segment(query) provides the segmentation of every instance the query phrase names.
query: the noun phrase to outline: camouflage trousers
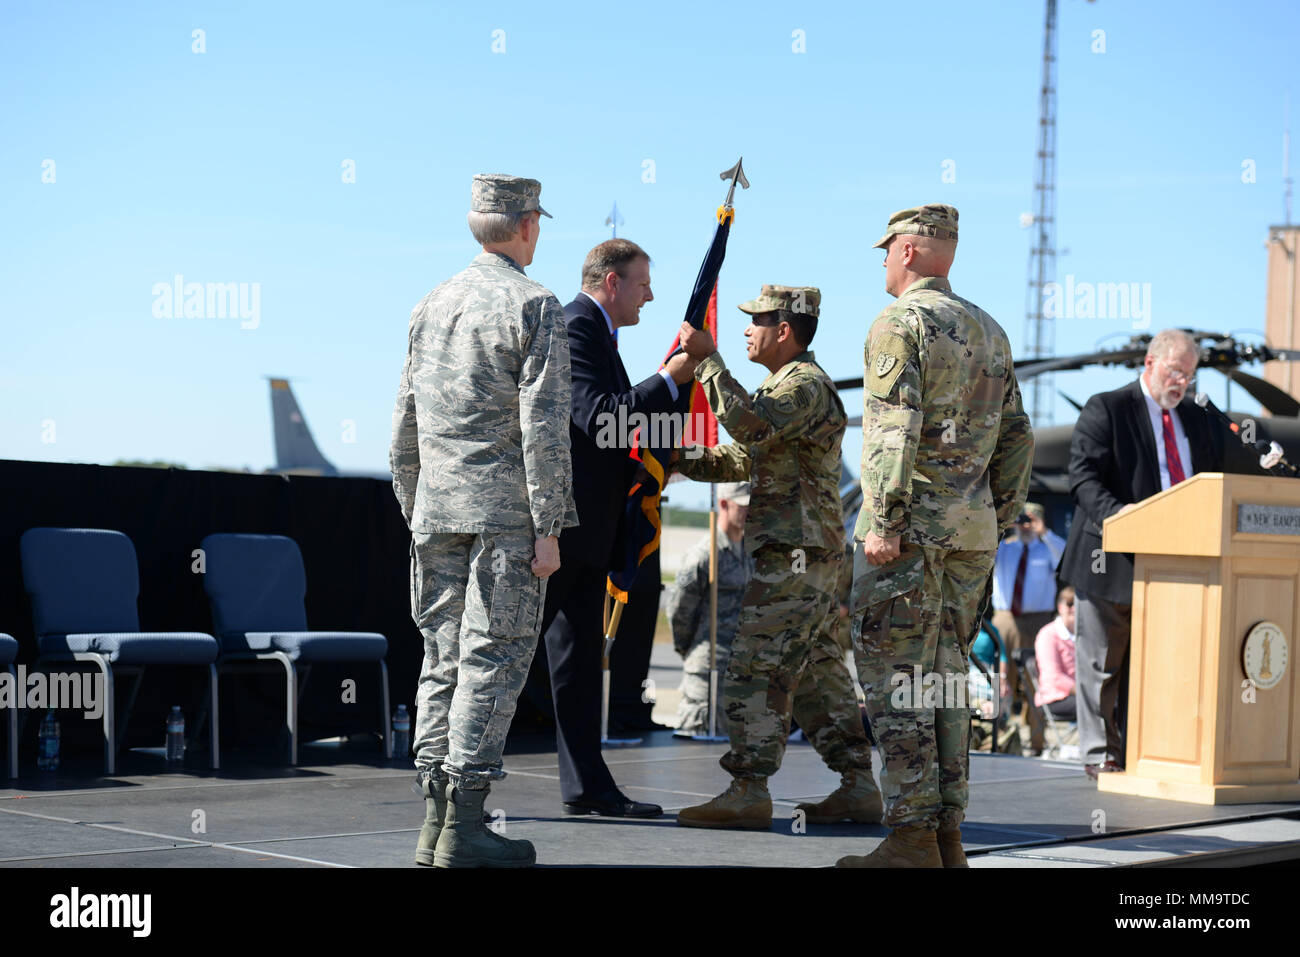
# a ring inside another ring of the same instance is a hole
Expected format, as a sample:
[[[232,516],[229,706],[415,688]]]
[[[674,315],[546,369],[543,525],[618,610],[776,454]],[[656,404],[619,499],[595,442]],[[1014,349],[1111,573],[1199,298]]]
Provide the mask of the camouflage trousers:
[[[861,652],[856,656],[873,730],[885,765],[881,781],[887,808],[885,823],[892,828],[916,826],[931,828],[961,824],[968,801],[968,747],[972,712],[966,699],[969,648],[978,625],[977,619],[995,553],[991,551],[954,551],[905,544],[901,561],[920,561],[921,584],[905,593],[870,605],[861,616]]]
[[[417,708],[414,747],[418,777],[446,774],[462,789],[483,789],[494,779],[503,777],[501,753],[538,641],[546,583],[531,573],[534,542],[531,533],[412,533],[411,592],[412,615],[424,638],[425,656],[417,690]]]
[[[839,550],[797,549],[771,544],[755,551],[755,569],[746,591],[739,630],[733,642],[723,695],[730,749],[719,763],[737,778],[767,778],[779,769],[786,747],[792,712],[826,763],[835,770],[871,767],[870,746],[863,729],[853,685],[830,616],[835,614],[837,580],[844,554]]]
[[[845,656],[849,646],[848,630],[840,621],[838,600],[833,597],[825,619],[814,635],[807,662],[793,696],[792,711],[794,719],[827,766],[838,773],[856,769],[870,772],[872,765],[871,745],[864,730],[856,689],[856,680],[847,667]]]

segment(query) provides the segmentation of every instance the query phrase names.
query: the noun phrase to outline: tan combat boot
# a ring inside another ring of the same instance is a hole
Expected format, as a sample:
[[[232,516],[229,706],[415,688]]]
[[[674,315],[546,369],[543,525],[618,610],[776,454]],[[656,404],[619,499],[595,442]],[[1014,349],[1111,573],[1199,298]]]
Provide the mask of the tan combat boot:
[[[832,824],[847,820],[867,824],[880,824],[883,813],[883,804],[881,795],[869,770],[852,769],[842,773],[842,785],[824,800],[815,804],[802,803],[797,806],[798,810],[804,811],[807,823]]]
[[[956,825],[946,827],[942,825],[937,832],[937,843],[944,868],[970,868],[962,847],[960,827]]]
[[[767,830],[771,827],[772,805],[765,778],[748,779],[736,778],[722,794],[707,803],[682,809],[677,816],[677,824],[692,827]]]
[[[904,827],[892,830],[883,842],[869,854],[864,856],[846,856],[836,862],[836,867],[892,868],[918,868],[927,867],[940,868],[944,866],[938,847],[935,831],[922,827]]]

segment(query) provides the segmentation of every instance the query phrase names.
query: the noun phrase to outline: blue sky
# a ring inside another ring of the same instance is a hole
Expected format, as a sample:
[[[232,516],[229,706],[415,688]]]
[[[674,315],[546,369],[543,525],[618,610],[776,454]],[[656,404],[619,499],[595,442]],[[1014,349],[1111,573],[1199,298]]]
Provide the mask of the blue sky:
[[[652,253],[655,300],[622,338],[621,352],[634,380],[651,374],[678,326],[725,187],[716,175],[743,153],[752,189],[742,192],[720,288],[723,355],[744,383],[756,387],[765,371],[745,361],[738,304],[767,282],[821,286],[824,310],[814,350],[832,376],[859,375],[865,330],[886,303],[880,251],[869,249],[893,210],[934,200],[960,208],[962,234],[953,287],[994,315],[1022,353],[1029,237],[1018,221],[1031,208],[1044,2],[940,3],[564,5],[557,13],[534,4],[6,3],[0,10],[0,217],[0,305],[6,345],[0,357],[0,458],[95,462],[136,457],[261,470],[273,462],[266,375],[289,376],[323,453],[344,470],[385,467],[391,412],[412,305],[476,254],[463,219],[474,172],[506,172],[540,178],[548,219],[530,275],[569,301],[586,251],[609,234],[602,222],[615,200],[626,221],[621,231]],[[1060,0],[1058,209],[1059,279],[1150,288],[1150,324],[1253,331],[1263,328],[1266,226],[1282,219],[1281,153],[1284,94],[1300,94],[1299,5]],[[258,319],[157,317],[153,287],[180,274],[188,282],[258,284]],[[1132,316],[1059,321],[1056,351],[1082,351],[1133,333]],[[1127,380],[1127,371],[1058,375],[1055,385],[1079,399]],[[1219,401],[1223,379],[1207,372],[1202,383]],[[845,453],[856,462],[861,438],[851,429]],[[1254,160],[1255,183],[1242,182],[1244,161]],[[344,161],[355,162],[355,183],[343,183]]]

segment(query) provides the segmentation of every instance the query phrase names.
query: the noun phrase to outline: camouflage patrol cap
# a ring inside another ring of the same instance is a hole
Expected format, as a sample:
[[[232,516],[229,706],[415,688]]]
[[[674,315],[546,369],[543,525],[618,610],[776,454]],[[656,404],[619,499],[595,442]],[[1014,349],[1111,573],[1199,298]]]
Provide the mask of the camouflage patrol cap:
[[[815,318],[819,315],[820,293],[818,287],[791,287],[765,284],[761,288],[759,296],[738,306],[740,310],[749,314],[758,314],[780,310],[785,310],[797,313],[807,314]]]
[[[912,234],[956,241],[958,237],[958,212],[955,207],[944,204],[927,204],[920,207],[901,210],[890,217],[885,234],[872,248],[878,248],[886,245],[896,234]]]
[[[1045,508],[1040,504],[1032,502],[1027,502],[1023,510],[1025,514],[1040,518],[1045,519]]]
[[[552,218],[539,204],[541,185],[538,180],[499,174],[477,174],[473,178],[471,196],[471,211],[477,212],[514,213],[537,211],[542,215]]]
[[[718,487],[718,499],[732,502],[739,506],[748,506],[750,502],[751,487],[749,482],[722,483]]]

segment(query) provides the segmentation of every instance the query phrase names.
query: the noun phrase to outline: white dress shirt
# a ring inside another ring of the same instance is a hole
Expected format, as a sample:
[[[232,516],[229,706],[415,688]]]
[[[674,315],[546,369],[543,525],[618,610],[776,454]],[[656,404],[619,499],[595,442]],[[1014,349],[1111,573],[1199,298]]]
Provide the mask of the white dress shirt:
[[[1161,490],[1171,487],[1166,450],[1163,433],[1162,409],[1152,396],[1144,379],[1140,376],[1139,381],[1145,400],[1153,431],[1159,466]],[[1185,477],[1190,477],[1193,473],[1190,446],[1177,409],[1172,409],[1170,415],[1177,449]]]
[[[600,302],[584,290],[580,293],[588,298],[597,305],[605,319],[611,338],[616,334],[610,316]],[[672,399],[677,401],[679,393],[678,386],[666,369],[660,369],[659,374],[668,385]]]

